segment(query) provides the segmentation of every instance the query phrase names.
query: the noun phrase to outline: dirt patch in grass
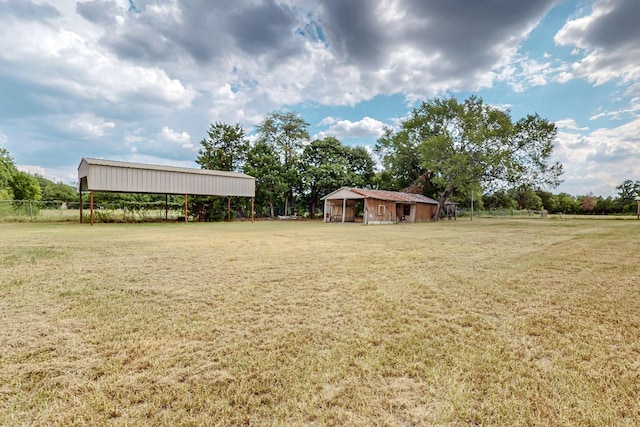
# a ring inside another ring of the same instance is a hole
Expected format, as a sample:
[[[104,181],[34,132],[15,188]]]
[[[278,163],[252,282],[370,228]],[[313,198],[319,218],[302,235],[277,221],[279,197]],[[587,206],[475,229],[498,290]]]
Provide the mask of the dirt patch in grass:
[[[636,305],[640,298],[640,228],[635,221],[569,221],[478,219],[467,221],[381,226],[276,222],[216,224],[96,224],[0,224],[2,272],[0,279],[0,425],[112,424],[117,425],[540,425],[637,425],[640,421],[640,313]]]

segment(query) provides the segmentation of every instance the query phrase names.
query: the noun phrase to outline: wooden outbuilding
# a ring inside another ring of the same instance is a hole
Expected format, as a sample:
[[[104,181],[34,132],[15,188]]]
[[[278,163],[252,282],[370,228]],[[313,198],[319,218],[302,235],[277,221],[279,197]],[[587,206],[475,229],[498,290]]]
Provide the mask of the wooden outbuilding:
[[[363,204],[363,224],[390,224],[398,222],[426,222],[431,221],[438,207],[438,202],[428,197],[418,194],[381,190],[360,189],[347,187],[343,187],[322,198],[324,202],[324,222],[356,222],[356,205],[360,200]]]
[[[91,223],[93,225],[93,195],[95,191],[106,192],[185,195],[185,222],[188,217],[187,205],[188,195],[215,196],[235,196],[252,198],[252,221],[253,219],[253,200],[255,196],[255,178],[241,173],[135,163],[89,158],[83,158],[78,168],[78,184],[80,196],[80,222],[82,222],[82,193],[88,191],[90,195]]]

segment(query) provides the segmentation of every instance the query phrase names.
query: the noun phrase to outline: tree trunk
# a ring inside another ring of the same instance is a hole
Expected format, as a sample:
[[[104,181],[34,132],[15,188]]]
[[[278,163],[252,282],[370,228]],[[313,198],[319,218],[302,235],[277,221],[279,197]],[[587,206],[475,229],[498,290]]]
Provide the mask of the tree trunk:
[[[274,214],[274,209],[272,197],[269,197],[268,204],[269,204],[270,212],[270,218],[273,219],[274,219],[275,215]]]
[[[440,214],[444,205],[445,202],[448,201],[450,195],[455,191],[456,187],[450,187],[442,193],[438,199],[439,204],[434,215],[432,219],[437,222],[440,218]]]
[[[315,198],[312,198],[310,201],[309,207],[310,211],[310,219],[315,219],[315,215],[316,203]]]
[[[295,197],[293,194],[293,190],[291,193],[291,205],[290,203],[291,209],[291,215],[295,215],[297,214],[296,210]]]
[[[318,197],[317,196],[317,192],[314,185],[313,187],[312,185],[311,193],[309,199],[309,211],[310,219],[315,219],[315,211]]]

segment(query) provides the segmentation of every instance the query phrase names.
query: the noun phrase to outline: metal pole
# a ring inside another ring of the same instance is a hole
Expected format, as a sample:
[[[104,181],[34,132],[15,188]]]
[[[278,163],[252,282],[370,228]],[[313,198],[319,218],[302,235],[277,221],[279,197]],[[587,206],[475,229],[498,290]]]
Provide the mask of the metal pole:
[[[188,221],[188,196],[189,195],[185,194],[185,206],[184,204],[185,210],[185,223],[189,222]]]
[[[166,194],[165,197],[165,222],[168,222],[168,194]]]
[[[93,225],[94,223],[94,206],[93,204],[94,200],[94,192],[92,191],[90,191],[90,225]]]
[[[254,198],[252,198],[251,201],[251,212],[252,224],[254,221]]]
[[[80,189],[79,194],[80,203],[79,212],[79,223],[82,224],[83,222],[83,201],[82,192]]]
[[[231,209],[230,198],[228,195],[227,199],[228,203],[227,206],[228,210],[227,221],[230,222],[230,213]]]

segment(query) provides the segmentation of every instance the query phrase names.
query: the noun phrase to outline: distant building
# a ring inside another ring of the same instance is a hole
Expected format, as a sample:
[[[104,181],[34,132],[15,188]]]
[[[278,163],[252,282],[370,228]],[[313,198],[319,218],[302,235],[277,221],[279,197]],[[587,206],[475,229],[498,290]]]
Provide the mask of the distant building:
[[[360,200],[363,204],[363,224],[389,224],[397,222],[426,222],[431,221],[438,207],[438,202],[428,197],[418,194],[381,190],[372,190],[343,187],[321,198],[324,202],[324,222],[355,222],[356,204]]]

